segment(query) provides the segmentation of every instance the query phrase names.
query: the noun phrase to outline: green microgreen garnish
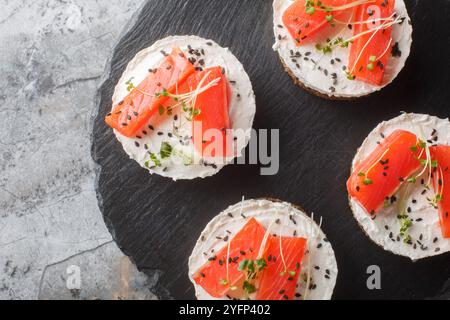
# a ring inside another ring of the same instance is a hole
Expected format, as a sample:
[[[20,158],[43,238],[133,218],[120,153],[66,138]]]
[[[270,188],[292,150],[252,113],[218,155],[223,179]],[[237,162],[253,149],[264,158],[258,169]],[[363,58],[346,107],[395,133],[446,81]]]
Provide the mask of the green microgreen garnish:
[[[333,21],[333,15],[328,15],[325,17],[327,22],[329,22]]]
[[[306,9],[306,13],[310,15],[313,15],[315,12],[315,8],[313,7],[309,7]]]
[[[399,214],[398,218],[400,222],[400,232],[399,234],[405,241],[407,236],[408,238],[408,231],[413,225],[412,221],[409,219],[408,215],[404,214],[400,215]],[[406,242],[408,242],[407,240]]]
[[[427,198],[428,201],[430,205],[431,205],[436,209],[438,209],[438,205],[441,200],[442,202],[442,196],[441,194],[437,194],[432,198]]]
[[[125,84],[127,85],[127,91],[130,92],[134,89],[136,88],[134,84],[133,85],[133,81],[134,77],[130,78]]]
[[[219,282],[222,286],[226,286],[228,283],[229,282],[225,279],[221,279]]]
[[[172,146],[167,142],[162,142],[161,147],[159,153],[149,152],[149,157],[150,159],[145,162],[145,166],[150,169],[154,168],[155,167],[161,167],[162,165],[162,160],[164,160],[170,158],[175,152]]]
[[[256,288],[254,283],[257,278],[259,273],[263,271],[267,266],[266,260],[263,258],[259,259],[251,260],[253,259],[247,259],[243,260],[239,263],[238,270],[246,273],[246,279],[243,284],[243,289],[247,294],[251,294],[255,292]]]
[[[170,144],[166,142],[162,142],[161,148],[160,151],[160,155],[162,159],[166,159],[171,157],[173,149],[171,145]]]
[[[348,71],[346,74],[347,74],[347,79],[350,80],[355,80],[356,76],[352,74],[351,75]]]
[[[153,153],[149,153],[150,158],[151,159],[145,162],[145,166],[150,169],[153,167],[161,167],[162,165],[162,164],[157,154]],[[153,166],[152,164],[153,162]]]
[[[159,113],[159,115],[163,115],[165,112],[165,107],[163,105],[159,105],[158,109]]]
[[[244,291],[248,294],[252,294],[252,293],[256,292],[256,288],[254,284],[253,284],[248,281],[244,281],[243,286]]]
[[[373,184],[373,180],[369,178],[369,174],[376,165],[381,164],[387,163],[388,160],[383,161],[383,159],[390,150],[390,148],[388,148],[382,155],[367,171],[368,172],[359,172],[358,175],[359,177],[363,177],[363,184],[367,186]]]

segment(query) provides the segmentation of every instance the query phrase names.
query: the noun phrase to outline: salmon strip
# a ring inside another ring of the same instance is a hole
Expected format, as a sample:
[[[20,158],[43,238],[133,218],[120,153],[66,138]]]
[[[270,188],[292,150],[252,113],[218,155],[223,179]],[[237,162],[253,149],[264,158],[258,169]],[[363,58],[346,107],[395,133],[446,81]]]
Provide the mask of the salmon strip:
[[[230,140],[231,135],[227,135],[227,129],[231,129],[231,124],[229,114],[229,109],[232,91],[226,76],[221,67],[206,68],[203,72],[197,72],[191,75],[179,89],[180,93],[191,92],[196,90],[199,86],[202,80],[207,76],[206,80],[202,84],[202,88],[206,86],[214,80],[219,79],[218,83],[202,93],[197,95],[194,110],[201,112],[193,118],[192,126],[193,128],[193,140],[196,150],[204,157],[221,157],[230,156],[232,152],[231,148],[232,144]],[[208,133],[214,137],[222,139],[222,143],[217,143],[217,148],[213,148],[216,144],[208,148],[214,141],[213,137],[208,137]],[[196,128],[201,129],[197,131]]]
[[[112,112],[106,116],[105,120],[108,125],[126,137],[134,137],[148,122],[150,118],[158,112],[158,107],[167,101],[169,97],[163,96],[155,96],[155,94],[160,93],[165,89],[170,93],[175,93],[177,86],[187,79],[195,70],[193,66],[188,60],[180,49],[175,47],[170,55],[168,55],[157,69],[149,70],[148,76],[135,88],[126,96],[124,100],[114,107]]]
[[[327,16],[331,15],[334,17],[340,17],[346,10],[328,12],[321,10],[317,7],[312,14],[307,13],[306,2],[305,0],[297,0],[292,3],[284,13],[282,19],[285,26],[291,35],[297,46],[301,46],[306,41],[311,39],[319,32],[329,25],[329,23],[326,18]],[[350,2],[349,0],[322,0],[321,3],[326,7],[338,7],[346,4]]]
[[[384,202],[396,193],[400,186],[405,181],[420,168],[421,164],[418,159],[424,154],[424,150],[418,145],[418,138],[412,133],[401,130],[397,130],[383,140],[369,156],[358,164],[347,182],[347,188],[350,196],[354,199],[371,215],[374,217],[383,206]]]
[[[436,146],[430,148],[432,159],[437,161],[438,166],[433,175],[435,179],[434,189],[436,193],[440,195],[441,199],[438,201],[438,205],[442,234],[444,238],[450,238],[450,216],[449,218],[450,207],[450,146]]]
[[[267,266],[261,276],[257,296],[257,300],[293,300],[301,270],[302,262],[305,253],[307,240],[303,238],[295,238],[281,237],[281,245],[280,242],[280,237],[270,236],[267,242],[265,251],[263,256],[267,262]]]
[[[388,21],[379,21],[378,24],[368,23],[354,25],[354,36],[371,30],[375,30],[356,39],[351,46],[348,68],[352,76],[361,81],[377,86],[382,85],[385,71],[393,46],[391,34],[392,34],[392,27],[376,30],[376,26],[380,26]],[[356,7],[355,21],[359,22],[366,21],[370,19],[384,19],[391,18],[394,12],[395,0],[377,0],[373,3],[366,4]]]
[[[252,217],[247,223],[235,236],[231,241],[229,246],[230,252],[228,256],[228,245],[224,246],[215,256],[210,258],[208,262],[194,275],[193,279],[199,285],[209,294],[213,297],[218,298],[222,298],[229,292],[232,287],[236,286],[244,280],[245,276],[243,272],[238,270],[240,262],[247,259],[256,259],[260,249],[266,230],[262,225]],[[229,260],[229,270],[227,275],[227,256]]]

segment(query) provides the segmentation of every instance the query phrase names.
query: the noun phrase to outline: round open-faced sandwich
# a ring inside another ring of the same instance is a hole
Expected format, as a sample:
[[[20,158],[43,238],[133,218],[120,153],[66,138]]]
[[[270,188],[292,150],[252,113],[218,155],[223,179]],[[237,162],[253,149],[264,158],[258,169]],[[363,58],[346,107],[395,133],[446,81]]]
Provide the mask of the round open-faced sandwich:
[[[301,209],[290,204],[274,200],[261,199],[244,201],[230,207],[213,219],[206,227],[197,243],[189,260],[189,276],[195,288],[197,298],[203,300],[217,299],[288,300],[314,300],[331,299],[336,281],[338,270],[333,249],[319,225]]]
[[[242,65],[231,52],[212,41],[195,36],[172,36],[156,42],[150,47],[138,53],[128,65],[115,89],[112,110],[106,117],[106,123],[114,129],[114,133],[128,155],[149,171],[175,180],[182,179],[204,178],[215,174],[242,152],[248,143],[256,110],[255,99],[250,80]]]
[[[382,123],[371,132],[357,153],[353,162],[352,173],[347,183],[351,207],[358,222],[371,239],[386,250],[416,260],[445,253],[450,250],[450,139],[450,120],[422,114],[403,114],[397,118]]]
[[[393,81],[403,68],[409,55],[412,42],[412,28],[404,0],[274,0],[274,29],[276,40],[274,48],[278,53],[285,68],[296,84],[321,97],[333,99],[350,99],[365,96],[382,89]]]

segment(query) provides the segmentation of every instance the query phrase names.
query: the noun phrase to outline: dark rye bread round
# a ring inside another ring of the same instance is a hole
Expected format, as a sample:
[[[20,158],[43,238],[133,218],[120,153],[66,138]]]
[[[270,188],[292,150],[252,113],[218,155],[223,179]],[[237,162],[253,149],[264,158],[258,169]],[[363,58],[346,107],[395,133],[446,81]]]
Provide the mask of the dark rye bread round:
[[[282,59],[280,55],[279,57],[283,66],[285,70],[293,80],[295,84],[301,88],[309,93],[310,93],[324,99],[335,101],[352,101],[357,99],[360,98],[369,96],[370,94],[362,96],[355,97],[351,97],[331,96],[327,95],[315,90],[308,87],[296,77],[292,71],[285,63],[283,59]]]

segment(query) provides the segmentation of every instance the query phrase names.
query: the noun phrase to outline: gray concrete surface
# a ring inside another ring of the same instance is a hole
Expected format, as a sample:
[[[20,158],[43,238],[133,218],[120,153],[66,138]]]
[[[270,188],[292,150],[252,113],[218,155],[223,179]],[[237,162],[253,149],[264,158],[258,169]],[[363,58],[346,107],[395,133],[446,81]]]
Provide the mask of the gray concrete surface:
[[[0,113],[0,299],[42,299],[63,298],[72,299],[153,298],[148,289],[154,279],[149,279],[139,274],[113,243],[99,211],[94,188],[94,165],[90,155],[91,116],[95,107],[94,98],[108,59],[125,25],[144,1],[140,0],[0,0]],[[78,267],[81,279],[81,288],[70,290],[67,282],[72,275],[70,266]]]

